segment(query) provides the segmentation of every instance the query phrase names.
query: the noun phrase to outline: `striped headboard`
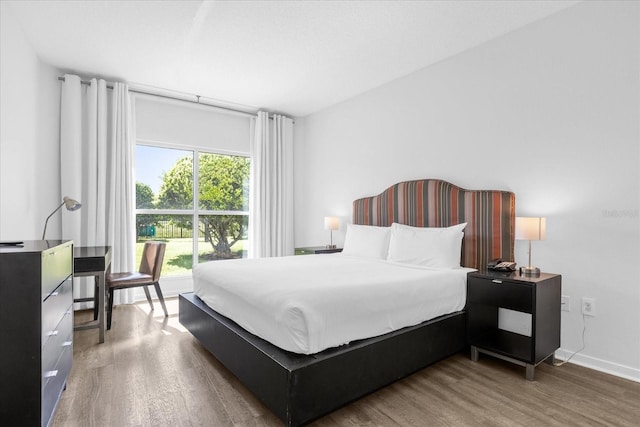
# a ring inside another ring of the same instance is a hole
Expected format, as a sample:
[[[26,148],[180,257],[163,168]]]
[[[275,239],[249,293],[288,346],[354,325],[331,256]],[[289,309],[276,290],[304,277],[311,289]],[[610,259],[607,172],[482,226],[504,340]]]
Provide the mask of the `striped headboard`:
[[[353,202],[353,223],[365,225],[389,226],[394,222],[419,227],[444,227],[466,222],[462,250],[461,264],[466,267],[479,268],[486,266],[487,261],[496,258],[512,261],[514,256],[515,196],[513,192],[488,190],[466,190],[445,181],[434,179],[423,179],[395,184],[376,196],[359,199]]]

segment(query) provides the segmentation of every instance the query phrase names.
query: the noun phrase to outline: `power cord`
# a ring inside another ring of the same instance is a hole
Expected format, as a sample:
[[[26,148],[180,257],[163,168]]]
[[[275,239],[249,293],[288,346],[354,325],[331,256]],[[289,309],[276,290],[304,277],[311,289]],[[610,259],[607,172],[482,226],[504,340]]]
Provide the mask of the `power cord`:
[[[575,355],[585,349],[585,342],[586,320],[585,315],[583,312],[582,317],[583,322],[582,337],[582,344],[581,348],[576,351],[572,354],[571,353],[570,357],[565,360],[561,362],[554,363],[554,367],[555,365],[557,367],[562,366],[570,361]]]

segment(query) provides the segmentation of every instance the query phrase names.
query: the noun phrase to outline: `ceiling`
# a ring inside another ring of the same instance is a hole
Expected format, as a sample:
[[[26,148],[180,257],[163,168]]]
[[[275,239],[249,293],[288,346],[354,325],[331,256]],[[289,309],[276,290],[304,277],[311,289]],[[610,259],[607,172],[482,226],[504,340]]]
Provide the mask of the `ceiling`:
[[[295,116],[304,116],[347,99],[572,6],[576,1],[222,1],[3,1],[3,6],[9,4],[41,60],[65,71],[187,93],[255,109],[262,108]]]

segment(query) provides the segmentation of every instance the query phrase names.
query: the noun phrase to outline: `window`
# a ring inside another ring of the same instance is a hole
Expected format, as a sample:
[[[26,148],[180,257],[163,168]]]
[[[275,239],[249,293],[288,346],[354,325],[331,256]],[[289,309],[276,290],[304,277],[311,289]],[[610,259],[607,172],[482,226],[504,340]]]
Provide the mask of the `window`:
[[[247,250],[249,179],[250,159],[244,156],[144,145],[139,143],[136,147],[136,196],[137,256],[139,262],[145,240],[161,240],[167,243],[162,276],[189,274],[194,263],[223,259],[246,257]]]

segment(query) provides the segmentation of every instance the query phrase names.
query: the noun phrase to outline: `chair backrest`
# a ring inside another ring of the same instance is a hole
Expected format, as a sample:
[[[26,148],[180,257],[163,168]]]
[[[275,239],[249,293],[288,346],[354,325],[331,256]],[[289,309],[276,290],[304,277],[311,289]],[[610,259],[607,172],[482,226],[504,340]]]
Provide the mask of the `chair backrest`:
[[[144,246],[139,272],[145,274],[152,275],[154,283],[158,281],[160,277],[166,245],[164,242],[146,241]]]

